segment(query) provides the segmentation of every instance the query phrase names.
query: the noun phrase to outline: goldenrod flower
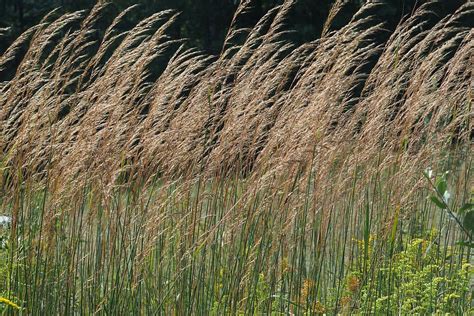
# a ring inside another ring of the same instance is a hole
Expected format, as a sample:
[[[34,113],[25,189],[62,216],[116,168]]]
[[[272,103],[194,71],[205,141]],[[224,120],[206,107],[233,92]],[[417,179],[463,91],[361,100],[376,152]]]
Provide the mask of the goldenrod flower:
[[[16,309],[20,309],[20,307],[16,304],[8,299],[4,298],[5,297],[0,297],[0,303],[2,303],[9,306],[14,308]]]
[[[281,266],[282,268],[282,273],[288,273],[286,272],[290,271],[291,267],[289,263],[288,258],[284,257],[286,258],[283,258]]]
[[[312,308],[312,312],[318,314],[322,314],[326,313],[326,308],[321,302],[317,301],[313,304]]]
[[[343,296],[341,299],[341,305],[344,307],[348,306],[351,303],[352,299],[350,296]]]
[[[350,275],[347,281],[347,288],[350,292],[354,293],[358,290],[360,286],[360,282],[359,278],[355,275]]]
[[[313,280],[307,279],[306,279],[303,284],[302,288],[301,289],[301,302],[302,302],[306,301],[309,295],[311,290],[314,286],[315,284]]]

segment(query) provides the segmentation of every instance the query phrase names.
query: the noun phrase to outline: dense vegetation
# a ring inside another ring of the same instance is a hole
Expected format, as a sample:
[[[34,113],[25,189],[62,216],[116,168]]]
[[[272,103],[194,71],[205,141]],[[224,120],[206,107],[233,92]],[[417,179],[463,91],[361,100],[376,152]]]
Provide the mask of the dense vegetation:
[[[474,2],[431,0],[400,4],[390,1],[360,3],[337,1],[311,10],[324,17],[312,38],[306,36],[298,19],[306,2],[295,0],[276,5],[263,2],[244,2],[229,11],[228,26],[210,37],[214,44],[207,43],[204,35],[193,35],[191,42],[184,40],[191,18],[179,19],[175,11],[143,12],[139,7],[124,8],[120,3],[95,5],[92,10],[66,13],[54,10],[20,35],[0,57],[0,215],[7,215],[12,221],[0,226],[0,313],[47,314],[251,314],[393,314],[472,313],[471,267],[474,230],[474,180],[472,164],[472,94],[474,35]],[[183,2],[183,10],[195,8],[196,2]],[[13,2],[1,2],[10,9]],[[10,24],[21,29],[19,21]]]

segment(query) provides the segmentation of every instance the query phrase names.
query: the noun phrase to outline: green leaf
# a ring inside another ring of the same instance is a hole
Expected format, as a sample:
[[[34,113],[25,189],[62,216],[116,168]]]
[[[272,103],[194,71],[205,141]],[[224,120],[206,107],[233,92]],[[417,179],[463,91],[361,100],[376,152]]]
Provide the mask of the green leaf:
[[[441,209],[446,209],[447,207],[447,205],[436,197],[436,196],[431,195],[430,197],[429,197],[431,201],[435,204]]]
[[[463,226],[468,230],[472,232],[474,232],[474,210],[471,210],[465,214],[463,222]]]
[[[439,178],[437,182],[437,189],[438,193],[442,195],[446,192],[447,188],[447,183],[445,179],[444,180],[444,176],[443,178]]]
[[[470,203],[467,203],[461,207],[458,211],[459,214],[462,214],[466,212],[467,211],[469,211],[474,210],[474,204]]]
[[[460,241],[462,242],[457,242],[456,245],[462,246],[470,248],[474,248],[474,243],[469,242],[465,241]]]

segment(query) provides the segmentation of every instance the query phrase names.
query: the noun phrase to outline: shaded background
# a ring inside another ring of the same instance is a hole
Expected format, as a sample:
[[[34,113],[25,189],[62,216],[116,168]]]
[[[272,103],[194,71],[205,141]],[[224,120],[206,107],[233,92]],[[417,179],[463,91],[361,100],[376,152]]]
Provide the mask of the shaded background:
[[[129,17],[129,23],[134,24],[142,18],[160,10],[169,9],[174,9],[181,12],[178,23],[172,28],[173,35],[179,38],[188,38],[191,46],[197,47],[209,53],[218,53],[222,46],[223,40],[238,4],[240,0],[112,0],[114,10],[118,12],[133,4],[140,4],[141,8]],[[45,14],[58,7],[64,12],[91,8],[98,0],[0,0],[0,28],[4,29],[0,38],[0,53],[4,52],[7,47],[21,32],[38,23]],[[334,0],[298,0],[288,22],[290,28],[297,30],[292,36],[295,43],[307,42],[320,37],[322,29]],[[283,0],[253,0],[253,11],[246,16],[248,26],[254,25],[267,10],[283,2]],[[362,3],[368,0],[347,0],[344,8],[333,21],[333,27],[338,28],[345,24]],[[407,13],[413,6],[416,0],[377,0],[389,3],[401,14]]]

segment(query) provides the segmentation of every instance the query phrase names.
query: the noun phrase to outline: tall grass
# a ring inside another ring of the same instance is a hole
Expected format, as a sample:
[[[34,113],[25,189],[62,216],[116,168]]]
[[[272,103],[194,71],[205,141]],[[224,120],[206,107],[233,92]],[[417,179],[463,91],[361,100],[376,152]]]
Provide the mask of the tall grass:
[[[0,58],[0,200],[0,213],[12,216],[12,225],[0,233],[7,242],[0,247],[0,298],[19,306],[23,314],[200,314],[437,313],[471,313],[470,269],[472,239],[455,213],[472,200],[472,66],[474,3],[446,6],[440,1],[426,1],[394,27],[390,23],[383,3],[367,3],[341,30],[331,31],[330,18],[321,39],[296,47],[289,38],[285,23],[294,1],[288,1],[267,13],[252,30],[239,27],[240,18],[251,10],[250,2],[243,2],[234,19],[221,54],[213,57],[185,47],[182,40],[171,39],[166,33],[177,17],[172,11],[156,13],[129,30],[121,31],[123,20],[133,7],[115,17],[104,32],[99,32],[108,5],[97,5],[90,13],[76,12],[60,16],[54,11],[37,26],[26,32]],[[438,179],[450,170],[442,192],[436,186]],[[448,192],[451,198],[435,203],[435,194]],[[435,171],[432,179],[422,174],[427,167]],[[0,305],[8,313],[16,312],[13,306]]]
[[[250,171],[254,169],[283,169],[300,161],[309,161],[315,147],[321,151],[315,156],[321,169],[327,169],[335,160],[355,165],[383,151],[388,162],[397,158],[396,152],[402,147],[412,152],[405,164],[426,164],[434,152],[456,144],[472,142],[472,25],[474,10],[472,2],[448,6],[438,1],[428,1],[396,26],[386,22],[393,18],[383,3],[369,3],[362,7],[349,24],[337,31],[327,32],[320,40],[297,47],[290,41],[285,18],[291,13],[293,1],[286,1],[283,5],[270,10],[253,29],[240,28],[239,17],[252,9],[246,1],[238,11],[220,56],[208,56],[192,49],[184,49],[181,40],[171,39],[166,32],[177,16],[169,11],[154,14],[129,30],[123,31],[123,20],[133,7],[117,16],[103,33],[97,30],[107,22],[103,14],[108,5],[98,5],[89,14],[77,12],[57,17],[55,11],[44,18],[42,23],[22,35],[0,59],[1,92],[0,97],[0,144],[7,165],[16,170],[22,169],[23,176],[43,178],[48,168],[51,177],[58,181],[83,183],[99,175],[105,186],[115,183],[125,172],[131,178],[149,179],[157,173],[170,176],[185,176],[206,172],[211,175]],[[340,148],[344,148],[345,157],[340,156]]]
[[[356,174],[345,174],[351,184],[342,191],[330,184],[340,173],[322,183],[317,181],[313,172],[274,177],[265,181],[235,177],[175,181],[160,179],[146,186],[118,186],[106,195],[92,185],[86,186],[73,200],[50,195],[49,189],[35,190],[25,183],[6,206],[16,220],[5,252],[7,276],[3,279],[2,290],[28,314],[124,314],[220,314],[356,313],[426,313],[441,312],[466,313],[471,310],[470,273],[466,264],[469,260],[468,248],[457,243],[465,237],[455,223],[426,198],[431,189],[421,173],[410,175],[417,183],[414,191],[400,185],[407,181],[397,176],[398,166],[394,165],[368,177],[362,166]],[[465,162],[444,164],[451,169],[449,189],[452,195],[450,205],[454,206],[471,199],[472,171],[470,157],[456,156]],[[325,195],[315,196],[316,188],[325,185]]]

